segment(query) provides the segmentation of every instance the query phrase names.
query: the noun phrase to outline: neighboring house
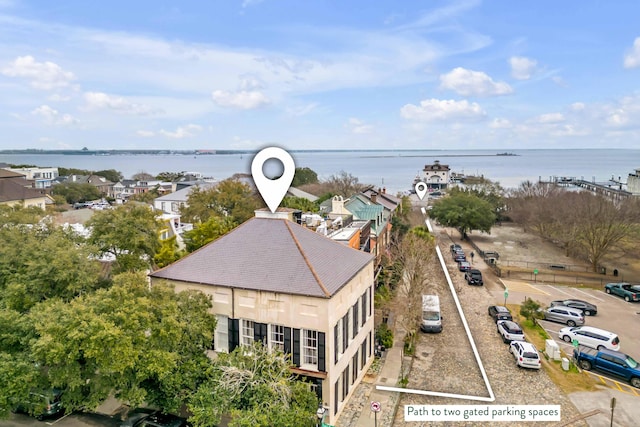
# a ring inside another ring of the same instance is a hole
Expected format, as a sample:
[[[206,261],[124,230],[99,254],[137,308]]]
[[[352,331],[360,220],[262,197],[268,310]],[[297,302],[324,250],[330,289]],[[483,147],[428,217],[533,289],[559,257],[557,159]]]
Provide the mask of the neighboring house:
[[[177,245],[179,250],[185,249],[185,245],[182,233],[193,230],[193,225],[190,223],[182,223],[180,214],[167,213],[163,213],[159,214],[158,219],[163,225],[163,226],[159,233],[159,240],[166,240],[175,236]]]
[[[274,213],[260,209],[253,218],[201,249],[150,275],[152,285],[165,281],[171,283],[178,292],[189,289],[199,290],[211,297],[212,309],[218,320],[213,347],[216,352],[229,352],[240,346],[260,340],[270,348],[278,348],[291,355],[295,373],[312,385],[328,414],[328,423],[333,425],[373,361],[374,331],[373,305],[374,267],[371,255],[333,241],[294,222],[293,210],[279,210]]]
[[[77,183],[84,184],[88,183],[94,186],[98,189],[102,196],[114,197],[113,191],[113,187],[114,183],[101,176],[95,175],[70,175],[62,179],[56,179],[56,183]]]
[[[341,196],[334,196],[332,199],[332,209],[328,216],[343,215],[352,215],[353,220],[370,221],[370,231],[368,249],[375,256],[376,270],[381,264],[383,254],[387,251],[390,240],[390,225],[389,218],[384,216],[384,209],[383,205],[369,199],[363,194],[358,194],[346,200]]]
[[[440,164],[439,160],[435,160],[433,164],[429,165],[425,165],[421,175],[416,178],[416,181],[421,181],[425,183],[431,191],[436,190],[446,189],[450,180],[450,169],[448,165]]]
[[[640,168],[637,168],[634,173],[629,173],[627,180],[627,190],[635,196],[640,196]]]
[[[31,187],[31,183],[25,179],[25,175],[0,168],[0,204],[12,206],[19,204],[26,207],[36,206],[44,210],[47,203],[51,203],[51,198],[43,192],[45,190],[36,190]]]
[[[26,167],[24,168],[4,168],[7,170],[23,174],[27,180],[33,181],[34,185],[34,188],[39,189],[50,188],[55,180],[58,176],[58,167]]]
[[[183,188],[172,193],[161,196],[154,200],[154,207],[166,213],[179,214],[181,208],[188,206],[188,198],[193,189],[197,187],[203,190],[213,188],[217,183],[200,182],[200,183]]]
[[[286,196],[303,198],[308,200],[312,202],[314,202],[319,199],[318,198],[318,197],[312,194],[299,189],[295,187],[290,187],[287,191]]]

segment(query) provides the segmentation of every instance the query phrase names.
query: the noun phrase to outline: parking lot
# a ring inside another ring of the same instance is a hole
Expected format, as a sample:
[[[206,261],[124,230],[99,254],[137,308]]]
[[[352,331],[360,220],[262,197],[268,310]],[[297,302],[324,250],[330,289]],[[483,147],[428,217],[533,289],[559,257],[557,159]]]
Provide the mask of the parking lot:
[[[586,288],[575,288],[563,286],[508,280],[502,280],[509,292],[507,303],[519,303],[528,297],[541,303],[542,307],[547,307],[551,301],[575,298],[590,302],[598,306],[598,314],[594,316],[587,316],[584,324],[613,332],[620,337],[620,351],[627,353],[636,359],[640,361],[640,338],[637,333],[640,325],[640,303],[625,302],[622,298],[608,294],[601,290]],[[558,331],[567,325],[541,320],[540,323],[545,329],[560,345],[567,353],[571,353],[571,345],[558,339]],[[497,289],[492,291],[498,299],[504,292]]]

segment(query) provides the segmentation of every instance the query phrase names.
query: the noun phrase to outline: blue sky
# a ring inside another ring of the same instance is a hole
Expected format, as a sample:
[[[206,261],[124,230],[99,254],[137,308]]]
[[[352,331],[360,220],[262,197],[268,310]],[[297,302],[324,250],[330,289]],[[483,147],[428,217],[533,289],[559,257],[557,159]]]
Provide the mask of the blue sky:
[[[593,0],[520,2],[508,0],[416,1],[405,2],[264,0],[168,1],[162,0],[58,1],[0,0],[0,148],[80,149],[141,148],[176,149],[256,149],[272,143],[290,149],[395,149],[639,148],[640,144],[640,1],[599,1]]]

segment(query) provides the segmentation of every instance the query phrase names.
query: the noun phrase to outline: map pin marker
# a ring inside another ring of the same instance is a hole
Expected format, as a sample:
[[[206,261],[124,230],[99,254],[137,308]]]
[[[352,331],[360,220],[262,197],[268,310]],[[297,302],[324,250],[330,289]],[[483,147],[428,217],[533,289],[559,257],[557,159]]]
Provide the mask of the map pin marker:
[[[294,160],[288,152],[278,147],[267,147],[258,152],[252,161],[251,170],[252,176],[256,186],[262,197],[272,213],[274,214],[289,188],[294,177],[295,169]],[[272,159],[277,159],[283,164],[283,173],[279,178],[271,179],[264,174],[263,167],[266,161]]]
[[[424,200],[423,199],[427,192],[427,187],[425,183],[423,182],[418,182],[415,186],[415,190],[420,200]]]

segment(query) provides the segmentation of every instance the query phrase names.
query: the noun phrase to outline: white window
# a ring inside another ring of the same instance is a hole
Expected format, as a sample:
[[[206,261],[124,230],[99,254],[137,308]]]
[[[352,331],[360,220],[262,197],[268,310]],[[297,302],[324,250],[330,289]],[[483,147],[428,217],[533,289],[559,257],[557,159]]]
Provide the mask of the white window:
[[[284,352],[284,347],[285,327],[280,325],[270,325],[269,344],[269,348],[273,350],[274,349],[278,349]]]
[[[240,344],[246,346],[251,346],[254,341],[254,322],[249,320],[242,319],[241,323],[240,340]]]
[[[215,351],[228,353],[229,349],[228,328],[228,317],[221,315],[216,315],[217,321],[216,329],[215,333],[214,346]]]
[[[317,331],[309,330],[302,330],[302,365],[312,365],[317,366],[318,362],[318,351],[317,346],[318,342],[317,337]]]

